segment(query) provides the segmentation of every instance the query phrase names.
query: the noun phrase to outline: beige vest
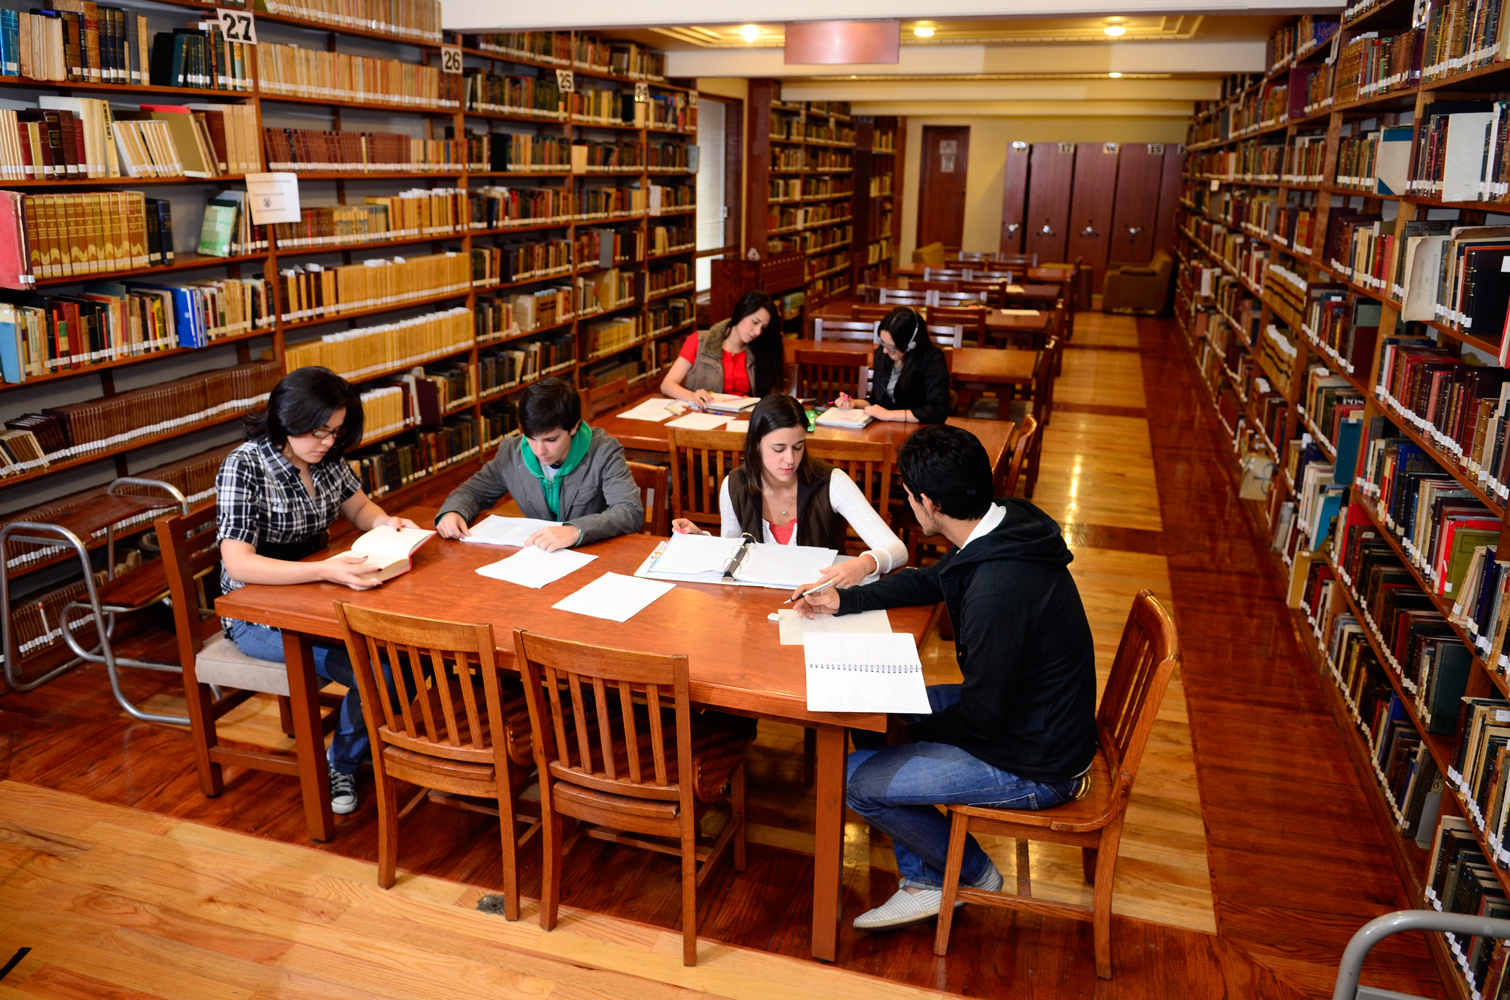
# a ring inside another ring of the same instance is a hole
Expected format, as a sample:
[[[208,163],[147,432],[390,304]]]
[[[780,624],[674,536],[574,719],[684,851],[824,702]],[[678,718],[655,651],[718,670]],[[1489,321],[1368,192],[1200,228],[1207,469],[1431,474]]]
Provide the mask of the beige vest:
[[[690,391],[702,389],[711,392],[729,392],[724,386],[723,344],[729,325],[728,319],[720,321],[699,335],[697,356],[683,384],[684,388]],[[752,395],[756,387],[755,364],[753,353],[746,348],[743,354]]]

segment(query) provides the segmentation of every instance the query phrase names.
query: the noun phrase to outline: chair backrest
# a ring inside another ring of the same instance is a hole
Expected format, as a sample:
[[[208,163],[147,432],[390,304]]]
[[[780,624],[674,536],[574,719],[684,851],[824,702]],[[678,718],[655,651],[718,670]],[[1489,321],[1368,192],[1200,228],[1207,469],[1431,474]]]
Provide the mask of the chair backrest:
[[[157,518],[154,525],[170,593],[180,661],[186,672],[191,671],[197,655],[203,647],[206,634],[212,635],[219,630],[219,618],[200,614],[201,601],[197,580],[220,563],[220,559],[215,530],[218,507],[216,502],[210,501],[185,513],[175,513]]]
[[[430,757],[477,761],[508,750],[494,633],[491,624],[468,624],[413,617],[366,608],[337,600],[334,605],[360,692],[375,764],[384,745]],[[470,667],[475,663],[481,676],[484,699],[480,705]],[[393,676],[391,686],[385,675],[384,663]]]
[[[961,268],[924,267],[924,280],[931,282],[957,282],[963,280],[970,280],[971,275]]]
[[[966,307],[942,305],[929,308],[928,319],[930,325],[949,326],[960,326],[983,347],[988,312],[980,302],[975,305]]]
[[[1039,256],[1037,253],[1027,254],[1017,254],[997,253],[994,258],[995,263],[1003,265],[1025,267],[1038,267]]]
[[[994,280],[972,280],[959,282],[959,288],[961,292],[970,293],[990,305],[1000,306],[1004,300],[1004,281]]]
[[[1024,462],[1039,428],[1035,417],[1030,413],[1024,417],[1022,424],[1017,428],[1009,462],[1002,481],[997,487],[997,495],[1009,497],[1014,495]]]
[[[796,350],[795,355],[796,372],[795,395],[800,398],[814,398],[825,401],[837,398],[841,394],[847,394],[856,399],[863,399],[868,397],[869,356],[851,351],[817,350]]]
[[[819,317],[814,320],[814,339],[819,342],[828,341],[856,341],[873,342],[876,338],[876,320],[869,320],[859,316],[853,320],[836,320]],[[865,307],[857,304],[854,308],[856,312]],[[882,316],[890,310],[882,309]]]
[[[516,665],[523,675],[543,801],[549,801],[549,783],[559,781],[609,795],[682,802],[683,815],[693,816],[691,729],[688,659],[686,655],[661,655],[593,646],[514,629]],[[662,708],[674,709],[676,768],[669,767]]]
[[[1014,283],[1020,272],[998,268],[996,269],[972,270],[970,280],[974,282],[984,282],[1009,284]]]
[[[908,290],[951,292],[958,291],[959,281],[948,281],[912,279],[908,283]]]
[[[890,306],[905,306],[920,307],[928,304],[929,293],[921,290],[882,288],[879,294],[879,304]]]
[[[958,261],[965,262],[992,262],[997,258],[997,254],[990,252],[982,252],[960,251],[957,255],[953,255]]]
[[[876,325],[888,315],[897,306],[866,303],[856,303],[852,308],[852,313],[854,320],[868,322],[872,325],[873,335]]]
[[[627,377],[622,376],[603,385],[591,388],[583,387],[578,389],[581,402],[582,418],[589,420],[604,412],[617,409],[628,399],[629,389]]]
[[[686,518],[697,524],[716,528],[720,525],[719,494],[723,479],[742,462],[745,438],[743,433],[724,431],[700,431],[668,427],[672,505],[671,512],[673,518]]]
[[[964,327],[960,325],[944,325],[929,323],[927,329],[929,337],[941,347],[948,347],[959,348],[963,346],[963,335]]]
[[[1054,376],[1059,341],[1057,337],[1050,337],[1038,355],[1033,378],[1032,397],[1032,413],[1040,425],[1044,423],[1052,403]]]
[[[669,471],[668,466],[630,461],[626,463],[640,492],[645,514],[643,533],[661,537],[670,537],[670,518]]]
[[[935,293],[932,305],[950,307],[981,306],[986,305],[986,293],[978,291],[940,291]]]
[[[860,303],[876,303],[879,298],[880,287],[874,285],[862,284],[856,290],[856,301]]]
[[[1182,657],[1173,618],[1146,588],[1135,596],[1097,713],[1098,736],[1113,775],[1122,774],[1129,786],[1136,775],[1154,720],[1170,679]]]
[[[890,503],[894,463],[893,451],[882,442],[814,437],[810,435],[807,440],[807,453],[828,462],[846,473],[886,523],[890,524]]]

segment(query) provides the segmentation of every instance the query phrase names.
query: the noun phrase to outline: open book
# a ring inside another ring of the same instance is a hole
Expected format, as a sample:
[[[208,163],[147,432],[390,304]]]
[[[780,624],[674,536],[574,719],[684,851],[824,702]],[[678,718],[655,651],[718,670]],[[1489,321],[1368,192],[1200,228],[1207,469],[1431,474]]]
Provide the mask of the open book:
[[[412,569],[412,553],[437,533],[433,530],[406,528],[401,529],[385,526],[372,529],[356,539],[350,550],[329,558],[337,559],[353,556],[367,556],[367,565],[381,567],[381,572],[374,578],[380,582],[388,581]]]
[[[874,418],[868,415],[862,409],[843,409],[836,407],[831,407],[818,416],[815,421],[816,425],[821,426],[852,428],[862,428],[873,422]]]
[[[759,397],[747,396],[740,396],[722,393],[711,393],[711,401],[706,405],[707,410],[718,413],[737,413],[754,407],[759,401]]]
[[[691,534],[674,534],[671,539],[660,545],[636,572],[636,576],[680,582],[731,583],[780,589],[788,589],[816,581],[821,570],[832,564],[838,554],[836,549],[804,546],[789,546],[755,542],[746,535],[743,539]]]

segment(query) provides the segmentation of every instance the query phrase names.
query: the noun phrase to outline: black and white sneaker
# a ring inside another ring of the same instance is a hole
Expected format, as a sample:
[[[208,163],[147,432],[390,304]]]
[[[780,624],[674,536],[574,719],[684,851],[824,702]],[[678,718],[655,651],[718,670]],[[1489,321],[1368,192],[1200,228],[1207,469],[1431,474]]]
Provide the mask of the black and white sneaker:
[[[330,767],[328,772],[331,791],[331,804],[332,812],[343,815],[352,813],[357,810],[359,802],[356,785],[356,774],[347,774]]]

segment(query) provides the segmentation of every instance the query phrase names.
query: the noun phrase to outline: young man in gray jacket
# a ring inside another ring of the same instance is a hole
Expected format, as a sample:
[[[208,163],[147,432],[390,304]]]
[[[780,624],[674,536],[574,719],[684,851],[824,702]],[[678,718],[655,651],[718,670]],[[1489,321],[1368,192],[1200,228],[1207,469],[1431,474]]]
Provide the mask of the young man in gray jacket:
[[[591,428],[582,421],[578,391],[558,378],[548,378],[524,390],[517,409],[523,437],[505,437],[493,459],[448,497],[434,523],[441,537],[453,539],[465,537],[478,513],[495,505],[505,494],[512,496],[526,517],[563,522],[560,526],[541,528],[526,543],[551,551],[642,530],[645,511],[621,444],[601,429]]]

